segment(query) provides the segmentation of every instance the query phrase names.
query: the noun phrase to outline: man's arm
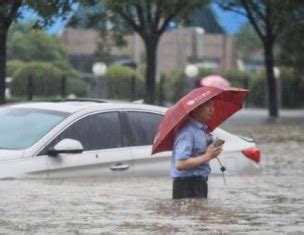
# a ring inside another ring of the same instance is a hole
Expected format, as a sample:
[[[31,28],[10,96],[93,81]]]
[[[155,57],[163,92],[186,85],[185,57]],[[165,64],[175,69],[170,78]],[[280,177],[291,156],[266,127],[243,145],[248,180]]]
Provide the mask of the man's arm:
[[[206,162],[207,162],[217,157],[222,151],[222,146],[215,147],[211,146],[210,146],[205,153],[199,156],[195,157],[191,157],[185,160],[180,161],[176,161],[175,166],[177,170],[182,171],[180,170],[185,170],[195,168]]]

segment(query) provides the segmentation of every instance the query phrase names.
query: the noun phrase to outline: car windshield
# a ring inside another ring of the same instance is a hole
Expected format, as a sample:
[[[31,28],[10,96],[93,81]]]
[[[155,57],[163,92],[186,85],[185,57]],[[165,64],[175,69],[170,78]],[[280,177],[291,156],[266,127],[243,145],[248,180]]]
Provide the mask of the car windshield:
[[[27,148],[31,146],[66,117],[70,114],[69,113],[63,112],[53,111],[41,109],[24,108],[8,107],[0,108],[0,149],[7,149],[18,150]]]

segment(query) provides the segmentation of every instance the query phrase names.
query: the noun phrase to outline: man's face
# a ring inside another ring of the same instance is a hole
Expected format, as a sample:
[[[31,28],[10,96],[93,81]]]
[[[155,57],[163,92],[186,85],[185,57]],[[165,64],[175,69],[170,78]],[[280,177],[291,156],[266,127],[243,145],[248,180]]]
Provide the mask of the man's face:
[[[214,108],[213,101],[211,100],[201,105],[195,110],[196,116],[201,122],[205,122],[211,119],[213,115],[214,111]]]

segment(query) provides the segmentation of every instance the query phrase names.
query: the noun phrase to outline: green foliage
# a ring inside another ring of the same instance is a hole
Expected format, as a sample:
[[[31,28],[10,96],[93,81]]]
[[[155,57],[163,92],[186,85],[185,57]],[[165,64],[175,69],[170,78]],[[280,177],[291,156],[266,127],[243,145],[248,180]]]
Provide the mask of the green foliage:
[[[294,108],[300,108],[304,107],[304,80],[300,79],[295,76],[294,75],[294,71],[290,69],[283,69],[281,72],[280,81],[281,79],[282,95],[282,105],[283,107]]]
[[[130,78],[135,75],[135,71],[132,69],[126,66],[123,66],[118,64],[114,64],[110,66],[107,71],[107,76],[110,78],[117,77],[121,77]]]
[[[67,76],[72,78],[76,78],[80,79],[81,77],[80,73],[72,67],[72,65],[67,61],[54,61],[52,64],[59,69]]]
[[[212,69],[204,68],[199,68],[199,70],[198,77],[201,78],[208,76],[212,74],[213,74],[217,73]]]
[[[263,46],[261,41],[259,37],[252,26],[248,23],[249,24],[244,25],[239,32],[234,36],[233,41],[234,46],[236,49],[237,54],[240,58],[244,59],[248,58],[256,52],[258,51],[262,51],[263,50]]]
[[[99,1],[103,4],[98,4],[94,1],[80,0],[80,4],[95,6],[100,10],[92,13],[91,18],[93,22],[107,22],[110,24],[100,24],[95,26],[98,28],[103,27],[111,25],[110,30],[107,35],[114,36],[120,34],[123,36],[127,34],[136,32],[142,39],[147,53],[146,60],[147,71],[145,81],[151,85],[145,87],[145,101],[148,103],[154,103],[155,99],[155,88],[157,56],[156,57],[157,46],[163,34],[172,20],[181,21],[191,14],[197,7],[201,7],[207,1],[203,0],[194,0],[190,1],[186,0],[170,0],[166,1],[152,0],[126,0],[122,1],[114,0],[109,0]]]
[[[281,69],[280,81],[281,85],[281,102],[282,108],[304,108],[304,81],[295,78],[293,69]],[[263,73],[250,79],[249,95],[248,99],[251,106],[258,107],[265,107],[266,103],[266,96],[267,92],[266,85],[267,82],[265,73]]]
[[[46,32],[33,29],[33,23],[19,23],[13,25],[9,32],[8,39],[8,57],[12,59],[7,66],[9,76],[12,76],[12,72],[17,70],[17,68],[21,66],[26,62],[31,62],[35,61],[44,62],[50,62],[63,73],[69,77],[80,78],[79,73],[74,69],[70,63],[67,55],[62,46],[57,38],[46,33]]]
[[[72,94],[76,95],[78,97],[87,97],[89,89],[89,87],[87,83],[83,80],[79,79],[72,79],[69,77],[67,77],[67,89],[66,93],[67,95]],[[57,93],[58,95],[58,90]]]
[[[17,24],[12,27],[9,34],[8,41],[8,59],[17,59],[28,62],[29,61],[61,61],[68,62],[68,57],[60,43],[58,39],[54,36],[52,36],[43,31],[33,30],[31,22],[26,24]]]
[[[6,52],[7,45],[6,44],[7,40],[6,40],[10,26],[15,21],[20,17],[22,17],[22,13],[21,8],[28,9],[32,10],[37,17],[34,27],[39,28],[44,27],[53,23],[54,19],[63,18],[73,9],[74,4],[78,0],[67,0],[45,1],[28,0],[26,1],[2,1],[0,7],[0,46],[1,49],[0,54],[0,104],[5,103],[5,90],[4,85],[6,76],[5,69],[7,57]]]
[[[274,58],[274,50],[279,37],[281,36],[284,31],[283,29],[290,26],[290,16],[296,16],[302,22],[303,1],[290,0],[288,1],[276,1],[268,0],[270,1],[234,0],[220,0],[220,5],[225,9],[245,13],[249,22],[253,27],[263,44],[264,53],[266,58],[265,63],[266,68],[270,81],[266,86],[274,84],[273,66],[275,65]],[[278,108],[274,102],[275,100],[269,99],[269,115],[275,117],[278,115]],[[276,90],[271,87],[269,97],[274,96]]]
[[[25,67],[25,63],[19,60],[11,60],[7,62],[6,67],[7,76],[9,77],[13,77],[13,75],[18,69],[23,67],[24,65]]]
[[[249,105],[255,107],[266,107],[266,83],[267,82],[266,79],[265,75],[258,75],[256,76],[251,78],[249,84],[249,94],[247,100],[249,101]]]
[[[40,62],[33,62],[25,64],[17,69],[13,74],[12,89],[12,95],[17,96],[27,96],[28,79],[31,75],[33,79],[34,91],[34,95],[41,96],[52,96],[60,94],[61,84],[62,78],[64,74],[63,72],[50,63]],[[78,79],[68,79],[67,90],[68,88],[68,93],[73,93],[78,96],[84,96],[87,94],[88,86],[82,81]]]
[[[304,59],[303,55],[304,45],[303,37],[304,33],[304,28],[303,19],[297,16],[297,14],[293,14],[288,20],[287,27],[282,27],[282,33],[281,33],[278,41],[279,47],[278,57],[278,61],[280,65],[290,66],[294,68],[296,74],[297,72],[296,78],[300,79],[304,77]],[[303,13],[303,6],[302,11]]]
[[[164,75],[164,96],[165,100],[169,101],[174,103],[175,102],[182,97],[184,88],[185,76],[183,71],[173,70],[175,71],[171,71]]]
[[[243,72],[236,70],[228,70],[223,73],[223,77],[225,78],[230,82],[232,86],[238,87],[246,89],[248,89],[249,83],[249,81],[251,78],[249,74],[245,72]]]
[[[256,107],[265,108],[266,106],[267,99],[266,95],[268,91],[267,88],[267,83],[266,74],[264,73],[253,75],[235,70],[229,70],[231,71],[226,71],[221,74],[220,75],[227,79],[233,86],[248,89],[249,91],[248,97],[246,99],[247,106],[252,107]],[[280,77],[282,93],[282,108],[304,108],[304,79],[300,80],[295,78],[294,74],[294,70],[281,68],[281,75]],[[183,93],[185,85],[185,77],[183,72],[175,70],[171,71],[164,75],[165,78],[164,83],[164,98],[166,102],[174,103],[184,95]],[[211,70],[205,70],[205,73],[200,72],[200,78],[211,74],[215,74],[215,72]]]
[[[29,0],[25,1],[22,1],[24,7],[29,8],[38,15],[37,20],[35,24],[35,27],[40,28],[45,27],[54,23],[54,20],[59,18],[64,19],[66,18],[68,13],[72,11],[73,8],[78,1],[79,0],[58,0],[46,1]]]
[[[16,71],[12,84],[12,95],[20,96],[28,94],[27,93],[28,76],[33,76],[34,92],[38,97],[42,95],[49,96],[56,94],[60,89],[60,79],[62,75],[61,71],[52,65],[44,63],[31,63],[21,68]]]
[[[134,99],[142,99],[144,96],[144,82],[138,77],[136,75],[134,70],[128,67],[117,64],[113,64],[108,68],[106,78],[107,76],[108,82],[108,86],[109,98],[114,99],[122,99],[127,100],[131,99],[132,95],[132,79],[135,79],[135,94],[133,94]]]

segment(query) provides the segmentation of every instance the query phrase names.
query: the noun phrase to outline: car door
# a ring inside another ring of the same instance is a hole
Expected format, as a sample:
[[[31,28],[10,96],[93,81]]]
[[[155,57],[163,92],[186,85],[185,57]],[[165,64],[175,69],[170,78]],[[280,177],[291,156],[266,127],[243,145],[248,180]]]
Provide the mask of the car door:
[[[0,150],[0,179],[4,179],[27,178],[47,178],[47,160],[45,156],[38,157],[34,157],[26,151],[22,150]]]
[[[64,139],[73,139],[79,141],[83,146],[84,150],[82,153],[68,154],[60,154],[56,156],[48,156],[48,177],[72,177],[95,176],[127,176],[132,174],[132,155],[129,147],[123,146],[120,121],[119,112],[105,112],[101,113],[97,113],[81,118],[64,130],[49,144],[46,150],[56,145],[55,144]]]
[[[168,175],[170,170],[171,152],[165,152],[161,153],[151,156],[151,152],[152,148],[153,140],[163,115],[157,113],[141,111],[125,111],[124,114],[124,120],[128,123],[125,125],[129,128],[128,133],[130,133],[129,144],[133,155],[134,163],[134,175],[139,176],[151,176]]]

